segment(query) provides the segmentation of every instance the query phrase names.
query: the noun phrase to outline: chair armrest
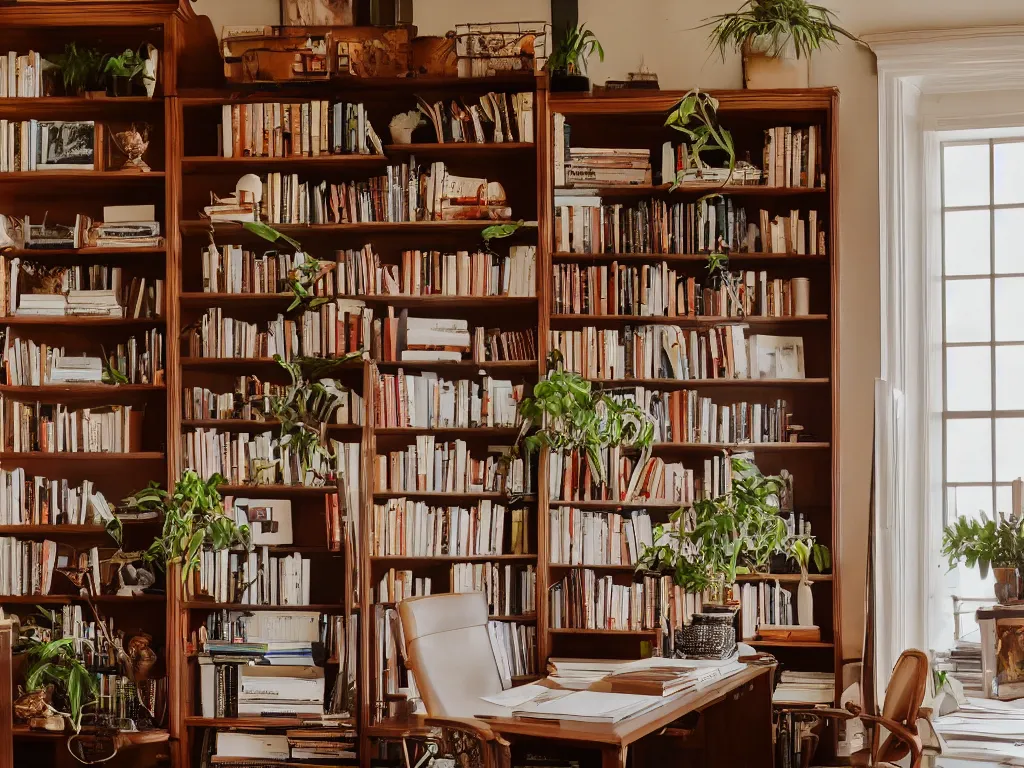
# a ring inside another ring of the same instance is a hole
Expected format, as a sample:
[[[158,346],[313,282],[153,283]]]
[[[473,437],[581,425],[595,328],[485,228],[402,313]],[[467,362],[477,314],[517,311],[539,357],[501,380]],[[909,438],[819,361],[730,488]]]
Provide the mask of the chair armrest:
[[[431,727],[449,728],[468,732],[485,741],[495,740],[498,736],[484,720],[473,718],[451,717],[428,717],[424,719],[424,724]]]
[[[915,758],[921,756],[921,750],[920,735],[908,728],[903,724],[881,716],[868,715],[863,713],[859,716],[865,721],[880,725],[885,728],[908,747]]]

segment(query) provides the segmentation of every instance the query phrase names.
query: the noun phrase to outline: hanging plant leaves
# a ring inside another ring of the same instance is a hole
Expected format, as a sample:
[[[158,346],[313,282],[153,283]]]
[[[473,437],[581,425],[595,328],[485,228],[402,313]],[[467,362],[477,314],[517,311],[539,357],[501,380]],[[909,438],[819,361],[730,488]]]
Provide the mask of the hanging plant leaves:
[[[511,236],[522,227],[526,225],[524,220],[519,220],[519,222],[498,224],[486,227],[482,230],[481,235],[485,243],[489,248],[491,240],[505,238]]]
[[[283,241],[297,250],[301,251],[302,247],[300,243],[292,238],[280,232],[271,226],[262,222],[243,222],[243,228],[247,231],[273,243]]]

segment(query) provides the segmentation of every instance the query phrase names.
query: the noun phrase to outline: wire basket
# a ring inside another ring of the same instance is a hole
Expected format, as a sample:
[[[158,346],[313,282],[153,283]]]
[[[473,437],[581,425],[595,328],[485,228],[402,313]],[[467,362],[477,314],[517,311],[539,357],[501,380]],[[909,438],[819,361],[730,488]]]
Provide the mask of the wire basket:
[[[736,631],[733,622],[734,617],[732,613],[698,613],[693,616],[691,624],[676,630],[676,647],[685,658],[718,660],[730,657],[737,650]]]
[[[542,69],[548,57],[547,47],[550,36],[550,23],[538,21],[470,23],[456,25],[456,53],[458,57],[458,76],[463,77],[481,77],[520,72],[531,73]]]

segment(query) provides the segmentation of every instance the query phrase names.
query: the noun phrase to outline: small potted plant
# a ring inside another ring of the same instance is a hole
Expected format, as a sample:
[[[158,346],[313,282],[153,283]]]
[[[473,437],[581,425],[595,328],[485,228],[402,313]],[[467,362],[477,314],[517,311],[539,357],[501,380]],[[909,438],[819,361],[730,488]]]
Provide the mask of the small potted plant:
[[[104,66],[104,72],[108,77],[108,95],[116,97],[125,97],[134,95],[137,86],[143,86],[146,80],[153,80],[145,71],[145,60],[135,50],[127,49],[121,54],[109,56]]]
[[[66,96],[82,96],[104,91],[104,57],[98,50],[89,48],[79,49],[74,41],[66,44],[64,53],[52,57],[52,61],[59,69]]]
[[[982,577],[986,579],[990,566],[995,576],[994,590],[997,601],[1003,605],[1020,599],[1020,572],[1024,562],[1024,518],[1007,517],[998,512],[996,519],[991,519],[982,511],[980,519],[960,517],[943,530],[942,554],[947,557],[951,568],[962,562],[970,568],[978,567]]]
[[[24,683],[24,699],[42,691],[46,699],[52,698],[52,702],[35,709],[42,710],[37,721],[34,717],[32,723],[44,723],[47,730],[61,724],[54,717],[62,717],[76,734],[80,732],[83,710],[95,702],[97,691],[96,678],[74,652],[74,637],[51,639],[47,636],[42,638],[26,638],[24,650],[28,660]],[[45,612],[54,626],[58,620],[56,612]]]
[[[810,562],[814,561],[819,573],[825,573],[831,566],[831,556],[828,548],[816,542],[813,536],[792,538],[789,545],[789,554],[797,563],[800,569],[801,579],[797,591],[797,623],[801,626],[814,626],[813,596],[810,585],[809,572]]]
[[[837,44],[839,35],[857,41],[855,36],[837,24],[835,14],[825,7],[811,4],[804,0],[748,0],[735,12],[718,15],[707,19],[705,26],[711,26],[710,43],[720,51],[724,61],[728,50],[742,51],[745,88],[753,89],[778,88],[807,88],[809,81],[809,57],[824,46]]]
[[[586,64],[589,57],[596,53],[601,61],[605,59],[602,45],[591,30],[586,29],[585,23],[577,27],[567,27],[563,35],[555,44],[547,63],[548,70],[551,75],[551,90],[558,92],[588,92],[590,88],[590,81],[586,74]]]

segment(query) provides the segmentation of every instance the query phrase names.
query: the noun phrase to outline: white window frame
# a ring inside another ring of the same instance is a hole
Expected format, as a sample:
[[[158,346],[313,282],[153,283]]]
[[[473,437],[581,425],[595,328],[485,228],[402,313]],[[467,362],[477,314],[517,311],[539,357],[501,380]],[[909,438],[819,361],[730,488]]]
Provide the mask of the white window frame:
[[[1024,26],[874,34],[866,38],[878,60],[880,253],[881,378],[902,395],[901,433],[893,439],[894,456],[876,465],[874,574],[876,689],[882,691],[897,657],[905,648],[928,648],[929,628],[935,626],[940,569],[930,567],[941,536],[941,428],[941,270],[941,236],[938,131],[984,129],[1024,124]],[[947,102],[938,114],[927,109],[936,98]]]

